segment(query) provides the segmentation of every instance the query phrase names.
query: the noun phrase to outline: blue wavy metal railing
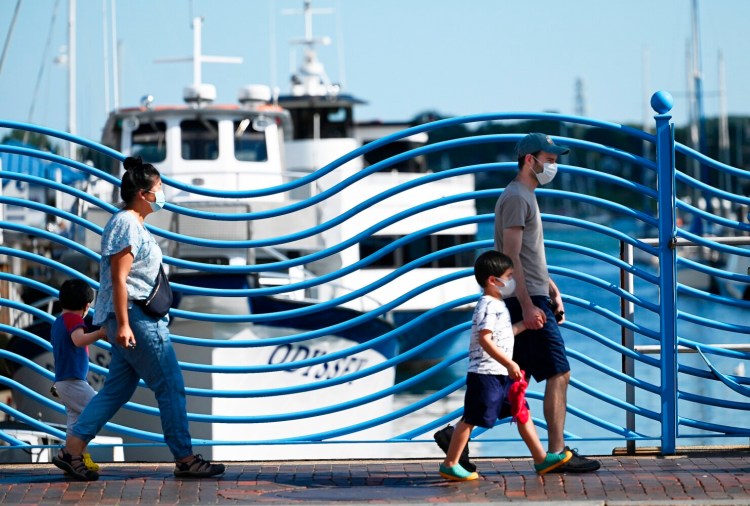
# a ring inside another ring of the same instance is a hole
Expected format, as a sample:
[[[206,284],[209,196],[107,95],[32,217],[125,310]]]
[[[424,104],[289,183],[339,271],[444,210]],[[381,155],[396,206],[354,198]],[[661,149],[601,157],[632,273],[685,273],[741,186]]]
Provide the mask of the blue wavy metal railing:
[[[694,192],[738,206],[750,206],[750,199],[727,188],[715,188],[675,168],[675,152],[728,176],[747,182],[747,172],[710,159],[674,141],[669,95],[659,92],[652,101],[656,111],[656,135],[621,125],[573,116],[525,113],[487,114],[446,119],[410,128],[362,147],[311,174],[274,187],[237,191],[198,188],[164,177],[165,184],[200,196],[228,199],[256,198],[282,193],[314,183],[347,162],[401,138],[452,126],[502,121],[535,120],[602,129],[656,146],[656,159],[580,138],[553,137],[576,151],[628,165],[657,178],[656,189],[595,166],[560,165],[560,176],[588,180],[623,201],[557,187],[537,189],[546,225],[550,271],[563,291],[567,320],[562,326],[573,368],[566,437],[581,444],[657,442],[665,454],[675,453],[677,443],[701,437],[725,440],[750,435],[747,418],[730,415],[748,411],[748,377],[737,368],[750,354],[720,345],[747,344],[750,329],[738,315],[750,302],[679,283],[681,272],[699,273],[717,280],[750,283],[750,276],[688,256],[688,249],[679,249],[678,240],[688,240],[715,254],[749,256],[750,250],[723,242],[724,237],[749,235],[750,225],[728,216],[717,216],[678,196],[676,182]],[[180,296],[281,299],[296,292],[328,288],[420,239],[466,224],[480,227],[478,240],[446,248],[406,263],[365,286],[318,301],[305,300],[268,313],[226,314],[173,308],[173,320],[235,327],[283,325],[263,339],[249,338],[239,331],[234,339],[174,334],[190,399],[214,402],[264,402],[262,412],[211,413],[204,405],[188,413],[193,427],[210,437],[195,437],[194,443],[210,449],[247,446],[365,443],[420,443],[431,440],[431,432],[461,416],[462,360],[469,317],[409,348],[353,370],[340,370],[364,354],[391,349],[405,336],[476,300],[476,290],[460,293],[408,322],[312,357],[309,351],[322,339],[381,323],[413,299],[451,282],[472,278],[471,269],[462,268],[416,283],[369,311],[345,309],[375,291],[401,282],[431,263],[462,253],[492,247],[492,214],[478,214],[428,226],[397,239],[374,253],[331,272],[277,286],[215,288],[174,282],[173,287]],[[499,182],[497,189],[477,189],[432,201],[417,202],[338,243],[295,258],[254,265],[214,265],[165,255],[168,265],[213,276],[254,276],[281,271],[331,258],[407,218],[466,201],[497,198],[516,169],[516,163],[491,160],[424,175],[388,189],[315,226],[284,235],[233,241],[204,239],[149,225],[151,232],[165,240],[198,247],[235,248],[273,247],[311,237],[357,219],[362,213],[407,190],[445,183],[456,177],[492,173]],[[306,200],[263,211],[223,214],[168,203],[167,210],[177,215],[218,222],[277,219],[317,206],[386,168],[413,157],[484,145],[513,145],[525,132],[510,134],[474,135],[420,147],[370,166]],[[14,340],[0,352],[7,369],[0,382],[16,396],[62,421],[64,408],[37,385],[51,384],[54,375],[38,361],[51,350],[48,340],[2,321],[0,331]],[[100,256],[81,241],[35,227],[0,220],[0,232],[34,238],[50,248],[36,252],[4,243],[0,250],[14,267],[23,264],[63,276],[78,276],[98,289],[97,280],[64,264],[59,251],[74,252],[95,264]],[[105,429],[125,439],[126,448],[163,448],[156,407],[134,398]],[[0,194],[0,204],[38,211],[65,221],[96,238],[103,229],[71,210]],[[112,214],[116,207],[84,190],[27,174],[0,170],[0,180],[49,187]],[[0,154],[45,159],[117,185],[116,177],[94,167],[31,148],[0,144]],[[226,350],[243,357],[285,348],[288,354],[281,362],[260,364],[213,364],[204,357]],[[0,127],[26,130],[78,143],[120,161],[123,155],[97,143],[35,125],[0,121]],[[3,286],[32,288],[50,297],[58,294],[53,285],[12,270],[0,273]],[[221,437],[229,426],[266,428],[271,424],[304,422],[272,437]],[[0,405],[0,411],[38,431],[63,439],[60,428],[12,406]],[[31,321],[52,322],[53,315],[3,295],[0,308]],[[486,452],[501,451],[501,443],[521,441],[498,428],[474,431]],[[303,370],[311,377],[297,384],[244,388],[245,379],[299,374]],[[286,322],[329,315],[338,311],[347,315],[311,330],[283,328]],[[464,344],[417,372],[404,368],[434,348]],[[722,238],[701,235],[678,225],[677,212],[685,223],[705,220]],[[552,212],[560,202],[597,211],[581,217]],[[528,392],[535,420],[542,429],[540,385]],[[105,375],[108,343],[97,343],[95,350],[105,363],[92,363],[93,374]],[[34,448],[1,427],[0,438],[12,448]],[[234,388],[204,387],[223,375],[239,378]],[[316,403],[289,407],[288,398],[313,393]],[[632,341],[660,346],[656,358],[632,347]],[[649,202],[648,208],[634,208],[625,195],[636,194]],[[133,412],[148,423],[129,426],[119,422]],[[398,378],[371,392],[367,387],[385,375]],[[617,244],[635,251],[637,258],[620,258]],[[325,393],[352,385],[357,387],[328,399]],[[453,407],[440,414],[421,414],[447,403]],[[339,367],[334,377],[312,378],[312,372],[330,374]],[[16,351],[24,347],[36,350],[31,358]],[[620,276],[631,276],[635,283],[622,286]],[[626,373],[625,362],[632,363],[636,374]],[[643,239],[658,230],[657,242]],[[693,407],[712,406],[708,414]],[[682,347],[697,353],[677,354]]]

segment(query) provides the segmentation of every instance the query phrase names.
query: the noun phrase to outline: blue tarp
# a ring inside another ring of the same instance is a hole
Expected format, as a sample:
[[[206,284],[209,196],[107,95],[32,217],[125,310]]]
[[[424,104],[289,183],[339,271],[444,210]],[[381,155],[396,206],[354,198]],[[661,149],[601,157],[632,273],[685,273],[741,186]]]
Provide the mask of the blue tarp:
[[[12,172],[22,173],[54,180],[57,169],[61,171],[63,185],[86,179],[88,175],[82,172],[64,165],[47,161],[32,157],[2,152],[0,152],[0,159],[2,162],[2,170]],[[34,149],[35,147],[16,140],[8,139],[3,143],[7,145]],[[10,182],[9,180],[2,180],[3,187]]]

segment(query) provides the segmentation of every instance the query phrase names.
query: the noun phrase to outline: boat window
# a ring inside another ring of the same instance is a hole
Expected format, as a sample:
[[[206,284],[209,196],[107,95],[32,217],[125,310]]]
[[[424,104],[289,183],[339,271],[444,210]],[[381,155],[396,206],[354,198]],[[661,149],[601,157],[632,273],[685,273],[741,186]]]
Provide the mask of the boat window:
[[[131,150],[132,156],[140,156],[146,163],[157,163],[166,160],[166,124],[163,122],[143,122],[131,135]]]
[[[180,123],[181,135],[181,148],[182,158],[186,160],[214,160],[218,158],[218,122],[213,120],[197,119],[199,120],[185,120]]]
[[[391,236],[374,236],[361,241],[359,246],[360,252],[360,258],[363,258],[377,252],[392,242]],[[391,252],[376,260],[365,268],[384,268],[393,267],[396,262],[395,252]]]
[[[422,258],[431,253],[475,240],[472,235],[432,235],[411,241],[377,260],[365,268],[397,268],[408,263]],[[442,257],[421,266],[423,267],[440,268],[455,268],[472,267],[474,262],[474,250],[470,250]],[[359,243],[360,257],[362,258],[376,252],[404,236],[398,235],[390,235],[388,236],[377,236],[366,239]]]
[[[335,108],[313,108],[291,109],[292,121],[294,125],[294,139],[314,139],[317,131],[320,138],[342,138],[351,137],[351,132],[353,128],[353,121],[351,108],[345,107],[339,107]]]
[[[246,118],[240,121],[234,121],[234,147],[236,159],[242,161],[267,161],[268,157],[266,143],[265,133],[253,130],[250,120]]]
[[[364,155],[365,166],[369,166],[379,162],[422,146],[422,144],[406,141],[395,141],[379,147],[369,152]],[[379,172],[389,172],[394,171],[410,173],[426,173],[426,161],[424,156],[418,156],[403,160],[395,164],[380,169]]]

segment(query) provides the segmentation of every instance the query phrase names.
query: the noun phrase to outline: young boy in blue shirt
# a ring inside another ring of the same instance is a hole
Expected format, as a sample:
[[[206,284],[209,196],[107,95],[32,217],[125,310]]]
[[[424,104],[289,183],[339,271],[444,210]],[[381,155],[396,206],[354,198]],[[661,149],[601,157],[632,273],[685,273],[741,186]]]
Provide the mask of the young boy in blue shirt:
[[[474,427],[492,428],[498,419],[511,415],[510,390],[518,390],[512,386],[515,381],[526,381],[517,363],[512,360],[515,335],[526,330],[523,321],[511,325],[510,315],[502,299],[513,294],[515,286],[512,263],[509,257],[499,252],[491,250],[481,254],[475,262],[474,273],[483,293],[475,308],[473,315],[463,416],[454,429],[445,458],[439,469],[440,475],[449,480],[466,481],[477,479],[479,474],[465,469],[458,463],[462,452],[468,443]],[[532,454],[535,469],[538,474],[545,474],[571,460],[572,454],[569,450],[561,454],[546,452],[539,439],[530,415],[516,417],[519,433]],[[518,415],[517,409],[511,414]]]
[[[89,360],[88,345],[106,337],[104,327],[92,332],[87,333],[87,327],[84,319],[94,298],[94,291],[85,281],[78,279],[68,279],[59,288],[59,299],[62,311],[53,324],[51,330],[51,339],[55,364],[55,381],[52,391],[60,398],[66,409],[67,419],[67,434],[69,435],[80,414],[96,393],[86,380],[89,369]],[[84,453],[83,460],[88,470],[97,471],[99,466],[91,460],[90,454]]]

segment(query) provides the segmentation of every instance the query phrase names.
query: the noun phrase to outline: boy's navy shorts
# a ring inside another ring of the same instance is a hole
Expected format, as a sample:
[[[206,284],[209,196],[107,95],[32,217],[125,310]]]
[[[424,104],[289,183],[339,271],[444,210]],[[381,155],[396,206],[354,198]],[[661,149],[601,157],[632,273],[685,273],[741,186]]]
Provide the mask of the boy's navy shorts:
[[[570,371],[570,366],[566,355],[564,342],[550,304],[550,298],[543,296],[532,296],[531,298],[534,304],[545,312],[547,320],[543,328],[534,330],[527,330],[515,336],[513,359],[525,372],[539,382],[546,380],[556,375]],[[515,323],[523,320],[523,314],[518,298],[512,297],[504,300],[511,316],[511,321]]]
[[[508,376],[502,375],[481,374],[471,372],[467,374],[463,421],[469,425],[490,428],[494,427],[496,420],[511,416],[511,408],[508,398],[508,389],[513,382]]]

